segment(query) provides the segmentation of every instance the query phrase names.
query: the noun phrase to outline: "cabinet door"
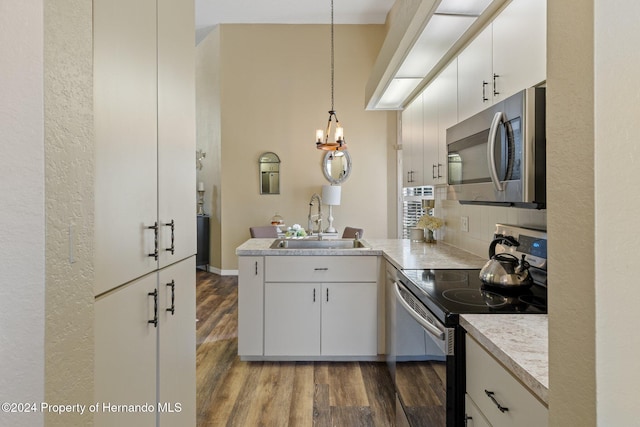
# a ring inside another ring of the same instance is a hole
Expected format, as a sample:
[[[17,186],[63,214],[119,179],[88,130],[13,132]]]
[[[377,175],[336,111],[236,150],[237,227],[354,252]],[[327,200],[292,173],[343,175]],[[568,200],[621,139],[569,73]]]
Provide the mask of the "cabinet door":
[[[464,50],[458,57],[458,100],[459,120],[461,121],[486,108],[492,103],[492,30],[490,25],[478,35]]]
[[[153,405],[156,400],[156,380],[157,336],[158,328],[148,321],[154,319],[154,298],[148,294],[155,292],[157,285],[157,273],[152,273],[126,286],[96,300],[94,308],[95,312],[95,362],[94,373],[96,402],[118,405],[143,404],[147,403]],[[129,413],[111,412],[100,409],[95,415],[95,426],[136,425],[155,425],[156,413],[135,412]]]
[[[265,356],[315,356],[320,355],[320,317],[321,303],[320,288],[319,284],[307,283],[265,283],[264,311],[265,309],[264,323],[265,344],[264,349]]]
[[[156,23],[155,0],[143,0],[132,2],[125,0],[94,0],[94,98],[95,148],[95,295],[99,294],[155,270],[158,264],[152,255],[154,251],[154,230],[145,227],[153,226],[157,219],[157,136]]]
[[[493,71],[500,77],[496,78],[496,91],[500,93],[494,97],[494,102],[512,95],[521,90],[538,84],[546,79],[546,1],[532,0],[513,0],[496,18],[493,23]]]
[[[423,185],[434,185],[439,182],[437,164],[438,166],[438,110],[439,108],[436,87],[432,83],[423,91],[423,166],[424,170],[423,175]]]
[[[491,427],[491,426],[479,409],[475,404],[468,394],[465,394],[465,427]]]
[[[196,425],[196,340],[195,336],[196,324],[195,256],[159,271],[159,279],[158,283],[159,301],[158,384],[158,414],[160,426],[185,425]],[[181,407],[177,408],[175,403],[180,403]]]
[[[403,124],[402,146],[403,154],[403,185],[409,187],[422,185],[423,179],[423,114],[422,95],[420,95],[402,112]]]
[[[454,60],[451,64],[446,67],[434,83],[436,88],[438,103],[438,155],[437,174],[439,183],[447,183],[447,165],[448,167],[446,136],[446,130],[458,122],[458,104],[457,100],[458,92],[458,73],[457,60]]]
[[[254,257],[240,256],[238,261],[239,263],[238,304],[238,352],[240,356],[263,356],[263,333],[264,319],[263,315],[264,291],[264,257]]]
[[[321,354],[329,356],[361,356],[377,354],[377,283],[330,283],[322,286]]]
[[[519,426],[526,427],[543,427],[548,425],[548,410],[538,399],[479,344],[467,335],[465,339],[466,349],[466,392],[493,427],[501,427]],[[498,404],[509,409],[504,412],[498,409]],[[488,392],[494,393],[490,396]]]
[[[158,219],[161,225],[160,234],[160,267],[182,260],[196,253],[196,185],[194,157],[195,149],[195,67],[194,18],[194,3],[177,0],[158,0],[158,211]],[[170,225],[173,220],[173,239]]]

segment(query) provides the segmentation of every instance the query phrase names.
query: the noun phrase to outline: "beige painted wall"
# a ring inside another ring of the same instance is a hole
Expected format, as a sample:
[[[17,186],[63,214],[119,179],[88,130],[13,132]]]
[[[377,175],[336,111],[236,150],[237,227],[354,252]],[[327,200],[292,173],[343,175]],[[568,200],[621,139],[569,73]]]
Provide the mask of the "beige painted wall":
[[[92,47],[92,7],[90,2],[79,0],[46,0],[44,12],[44,89],[45,173],[46,253],[45,336],[45,401],[51,403],[75,403],[90,404],[93,400],[93,281],[93,226],[94,210],[93,187],[94,178]],[[64,414],[46,413],[45,424],[52,426],[92,425],[92,414]]]
[[[298,223],[306,227],[310,196],[326,183],[321,170],[322,153],[314,145],[315,128],[325,127],[330,107],[329,25],[222,25],[220,30],[221,98],[221,182],[220,199],[222,232],[221,239],[221,271],[237,270],[236,247],[249,238],[248,228],[253,225],[265,225],[277,211],[288,224]],[[395,170],[389,171],[388,152],[395,141],[395,113],[364,111],[364,86],[383,40],[385,27],[381,25],[336,25],[335,30],[335,109],[345,128],[345,135],[353,161],[353,172],[342,188],[342,204],[334,208],[335,227],[341,229],[348,225],[366,228],[365,237],[385,237],[395,233],[388,212],[389,195],[395,192]],[[265,151],[273,151],[281,157],[281,195],[259,195],[257,158]]]
[[[593,2],[557,0],[548,0],[548,9],[547,152],[548,230],[549,234],[549,284],[549,317],[550,425],[555,426],[579,425],[584,426],[596,425],[595,328],[595,273],[596,256],[594,245],[596,237],[594,170],[594,86]]]

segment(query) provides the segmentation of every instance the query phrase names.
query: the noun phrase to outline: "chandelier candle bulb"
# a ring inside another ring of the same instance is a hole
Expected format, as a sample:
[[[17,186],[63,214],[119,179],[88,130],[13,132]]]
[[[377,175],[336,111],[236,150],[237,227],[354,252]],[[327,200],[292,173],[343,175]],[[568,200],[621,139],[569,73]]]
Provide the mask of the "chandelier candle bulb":
[[[343,141],[344,137],[343,127],[341,126],[337,126],[335,135],[336,137],[336,142],[338,142]]]
[[[316,142],[321,144],[324,136],[323,130],[319,129],[317,129],[316,132]]]
[[[204,184],[203,182],[199,182],[198,187],[198,191],[204,191]]]

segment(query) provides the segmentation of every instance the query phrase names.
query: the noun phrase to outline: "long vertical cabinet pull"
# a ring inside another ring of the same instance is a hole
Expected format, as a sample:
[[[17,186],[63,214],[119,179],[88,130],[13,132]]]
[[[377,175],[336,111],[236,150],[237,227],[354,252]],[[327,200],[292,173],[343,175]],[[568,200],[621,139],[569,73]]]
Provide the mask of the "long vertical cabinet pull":
[[[326,291],[326,300],[328,303],[329,299],[329,288],[327,288]]]
[[[501,93],[497,90],[497,86],[496,79],[500,77],[500,75],[494,73],[493,76],[493,96],[496,96],[500,94]]]
[[[171,245],[169,248],[165,248],[165,251],[169,251],[173,255],[175,252],[175,243],[174,245],[175,239],[175,233],[174,235],[175,227],[175,223],[173,219],[172,218],[171,222],[163,224],[163,226],[167,226],[170,227],[171,233]]]
[[[488,101],[489,100],[486,96],[486,87],[489,83],[483,80],[482,83],[482,101],[483,103]],[[494,81],[495,83],[495,80]]]
[[[255,261],[255,274],[257,277],[258,273],[258,263],[259,262]]]
[[[314,286],[313,293],[313,301],[315,304],[316,300],[316,289]]]
[[[152,320],[148,320],[148,324],[153,324],[157,329],[158,323],[158,293],[157,289],[154,289],[154,291],[148,293],[148,296],[153,296],[154,304],[154,316]]]
[[[158,222],[156,221],[153,226],[147,226],[146,229],[153,229],[154,231],[154,252],[149,254],[148,253],[148,257],[154,257],[155,260],[158,260],[159,255],[158,246]]]
[[[166,309],[167,312],[171,312],[172,317],[175,313],[175,280],[170,281],[172,282],[166,284],[166,286],[171,287],[171,307]]]

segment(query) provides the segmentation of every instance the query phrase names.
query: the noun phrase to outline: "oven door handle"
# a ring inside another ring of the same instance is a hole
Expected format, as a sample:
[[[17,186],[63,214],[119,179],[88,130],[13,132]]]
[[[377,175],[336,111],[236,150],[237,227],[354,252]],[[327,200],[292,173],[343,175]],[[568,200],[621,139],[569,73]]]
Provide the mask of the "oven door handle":
[[[499,180],[495,157],[495,141],[499,126],[504,120],[504,112],[497,112],[494,116],[489,131],[487,150],[487,160],[489,169],[490,177],[494,185],[496,191],[500,192],[504,191],[504,186]]]
[[[437,338],[442,341],[446,340],[445,336],[445,332],[440,329],[435,325],[429,322],[421,316],[405,301],[400,292],[400,286],[402,286],[398,282],[394,282],[394,290],[396,298],[410,315],[415,320],[429,333]]]

